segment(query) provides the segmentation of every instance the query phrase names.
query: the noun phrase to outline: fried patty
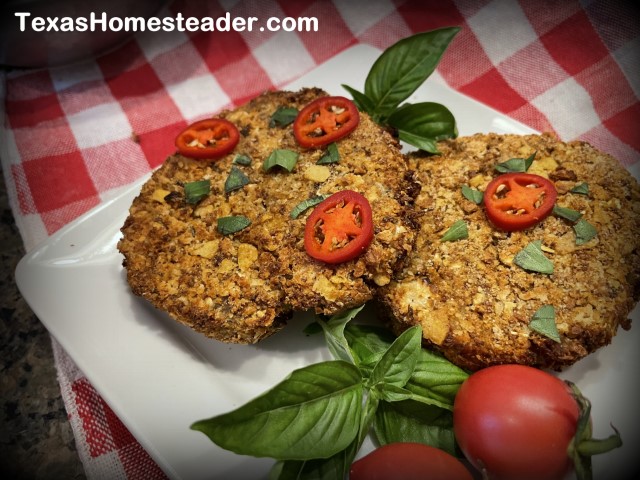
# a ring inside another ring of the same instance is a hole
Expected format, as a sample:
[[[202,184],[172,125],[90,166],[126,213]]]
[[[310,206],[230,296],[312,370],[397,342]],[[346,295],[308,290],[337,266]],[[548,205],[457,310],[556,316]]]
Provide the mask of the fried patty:
[[[551,135],[478,135],[440,143],[441,155],[431,157],[418,153],[409,155],[410,165],[417,173],[421,188],[415,203],[421,226],[414,249],[405,267],[392,282],[379,290],[379,297],[384,315],[396,334],[417,323],[422,326],[424,344],[443,353],[453,363],[471,370],[502,363],[519,363],[543,368],[562,369],[610,342],[620,326],[630,328],[629,314],[640,296],[640,188],[636,180],[613,158],[582,142],[563,143]],[[556,205],[578,211],[597,231],[596,237],[581,246],[577,244],[574,223],[553,214],[529,229],[510,233],[498,230],[488,222],[483,205],[469,200],[460,192],[463,184],[482,192],[497,174],[495,166],[512,158],[526,158],[535,152],[535,159],[528,171],[553,181],[558,193]],[[553,274],[531,273],[514,263],[514,256],[533,241],[541,241],[541,250],[554,266]],[[554,307],[559,343],[529,327],[535,312],[546,304]],[[441,241],[443,235],[457,220],[464,220],[468,228],[468,238],[455,241]],[[570,191],[584,182],[588,183],[588,196]]]
[[[327,147],[305,150],[296,144],[291,126],[270,126],[271,116],[280,107],[300,108],[326,93],[318,89],[304,89],[298,92],[267,92],[234,111],[224,111],[219,116],[233,122],[240,132],[240,141],[233,152],[216,161],[193,160],[177,154],[169,157],[144,185],[131,207],[118,246],[132,291],[180,322],[212,338],[231,343],[254,343],[280,329],[293,312],[312,309],[319,313],[332,314],[364,303],[372,298],[375,287],[387,284],[412,247],[414,234],[407,211],[417,190],[397,142],[363,113],[356,130],[337,142],[340,159],[338,163],[317,165]],[[303,243],[305,222],[312,208],[293,219],[290,214],[300,202],[318,195],[328,195],[346,189],[355,190],[367,198],[373,210],[374,238],[367,251],[356,259],[337,265],[330,265],[314,260],[306,254]],[[291,173],[279,167],[264,172],[262,163],[276,148],[299,152],[296,165]],[[186,202],[184,184],[204,179],[210,180],[211,193],[195,205]],[[223,235],[217,231],[218,218],[245,215],[252,223],[237,233]],[[249,184],[226,194],[224,185],[233,165],[249,178]],[[237,153],[251,158],[251,165],[232,164]]]

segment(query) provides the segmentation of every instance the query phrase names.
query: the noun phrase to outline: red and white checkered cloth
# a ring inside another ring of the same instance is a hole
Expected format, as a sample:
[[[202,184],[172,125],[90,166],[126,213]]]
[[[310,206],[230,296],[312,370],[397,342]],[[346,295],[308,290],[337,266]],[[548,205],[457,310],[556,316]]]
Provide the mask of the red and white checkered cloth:
[[[117,50],[96,59],[66,67],[4,73],[1,92],[4,97],[4,121],[1,130],[1,160],[13,211],[27,250],[159,165],[173,149],[173,137],[188,123],[239,104],[268,89],[279,88],[355,44],[364,43],[383,48],[412,33],[456,24],[462,27],[437,69],[440,76],[452,87],[536,129],[556,132],[562,140],[583,139],[618,158],[624,166],[637,168],[640,161],[640,26],[637,8],[629,1],[496,1],[308,0],[301,1],[271,0],[202,2],[182,0],[170,4],[165,14],[220,17],[228,9],[234,17],[318,17],[319,31],[310,33],[230,32],[200,33],[142,33]],[[53,342],[62,393],[85,469],[89,478],[164,478],[163,474],[66,354]]]

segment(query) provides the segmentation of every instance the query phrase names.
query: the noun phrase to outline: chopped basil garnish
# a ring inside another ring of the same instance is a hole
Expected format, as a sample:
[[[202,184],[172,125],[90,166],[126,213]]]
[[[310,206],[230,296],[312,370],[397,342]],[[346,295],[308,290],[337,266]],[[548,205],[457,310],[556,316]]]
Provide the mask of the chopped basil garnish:
[[[463,220],[458,220],[449,228],[441,238],[441,242],[451,241],[455,241],[468,238],[468,230],[466,222]]]
[[[276,166],[280,166],[290,172],[292,171],[296,164],[299,154],[295,151],[283,149],[275,149],[265,160],[262,167],[265,172]]]
[[[498,172],[503,173],[520,173],[525,172],[529,169],[535,158],[537,152],[535,152],[526,159],[520,158],[513,158],[501,163],[497,164],[495,168]]]
[[[553,264],[544,254],[541,248],[542,242],[539,240],[535,240],[527,245],[524,249],[517,253],[514,259],[514,263],[525,270],[535,272],[546,274],[552,274],[554,270]]]
[[[185,198],[187,203],[192,204],[197,203],[205,197],[209,195],[210,191],[210,180],[207,179],[198,181],[190,182],[184,184]]]
[[[247,217],[241,216],[227,216],[225,217],[218,218],[217,223],[217,231],[223,235],[227,235],[235,233],[240,231],[248,227],[252,223]]]
[[[324,195],[316,195],[305,200],[296,205],[292,210],[290,214],[291,218],[295,219],[301,214],[309,208],[313,207],[317,205],[328,197]]]
[[[284,127],[289,125],[294,121],[298,114],[298,109],[291,107],[280,107],[271,115],[269,125],[270,128],[279,127]]]
[[[232,162],[234,164],[242,165],[243,166],[247,166],[251,165],[252,161],[251,157],[245,154],[236,154]]]
[[[462,185],[462,192],[463,196],[473,203],[478,204],[482,203],[483,199],[483,192],[472,188],[466,185]]]
[[[249,183],[249,179],[240,169],[235,166],[232,166],[229,174],[226,180],[224,185],[225,193],[229,193],[235,190],[241,189],[241,188]]]
[[[316,163],[319,165],[337,163],[340,161],[340,155],[336,143],[332,141],[328,146],[326,151],[320,159]]]
[[[586,243],[592,239],[597,235],[597,231],[595,227],[582,218],[573,226],[576,236],[576,245],[582,245]]]
[[[570,190],[571,193],[579,194],[584,195],[589,195],[589,187],[588,183],[584,182],[578,185],[577,185]]]
[[[535,312],[528,326],[534,331],[560,344],[560,336],[558,332],[555,320],[555,308],[551,305],[544,305]]]
[[[565,219],[575,223],[582,217],[581,213],[575,210],[555,205],[553,208],[553,213],[557,216]]]

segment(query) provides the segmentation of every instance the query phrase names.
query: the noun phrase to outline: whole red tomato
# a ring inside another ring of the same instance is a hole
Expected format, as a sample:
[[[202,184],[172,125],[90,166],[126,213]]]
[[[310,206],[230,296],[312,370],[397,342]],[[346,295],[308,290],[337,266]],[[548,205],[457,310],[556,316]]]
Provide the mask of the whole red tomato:
[[[455,457],[440,449],[419,443],[392,443],[380,447],[352,464],[349,476],[350,480],[394,480],[398,479],[407,480],[429,479],[434,480],[473,480],[469,470]]]
[[[489,479],[543,479],[547,480],[561,479],[572,469],[572,463],[567,454],[567,447],[575,434],[579,415],[579,408],[568,385],[556,377],[535,368],[518,365],[502,365],[484,369],[472,374],[462,385],[455,399],[453,414],[455,435],[460,447],[467,458],[475,467],[486,472]]]

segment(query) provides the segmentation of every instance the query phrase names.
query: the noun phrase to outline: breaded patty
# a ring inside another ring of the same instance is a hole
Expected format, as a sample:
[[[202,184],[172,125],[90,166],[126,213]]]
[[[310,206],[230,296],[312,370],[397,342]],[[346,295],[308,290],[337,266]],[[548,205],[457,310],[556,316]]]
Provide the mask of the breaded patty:
[[[132,291],[184,324],[206,335],[226,342],[254,343],[280,329],[293,312],[311,309],[324,314],[332,314],[364,303],[372,298],[375,286],[387,284],[412,247],[414,236],[407,211],[417,190],[397,142],[363,113],[356,130],[337,142],[339,163],[317,165],[327,147],[307,150],[297,146],[291,127],[270,126],[271,116],[280,107],[293,107],[299,110],[311,101],[327,93],[317,89],[305,89],[298,92],[265,93],[236,110],[222,112],[219,116],[233,122],[240,132],[240,140],[233,152],[216,161],[193,160],[177,154],[168,158],[143,186],[122,229],[123,237],[118,245]],[[328,265],[312,259],[305,251],[303,238],[306,219],[312,208],[293,219],[290,212],[301,202],[314,196],[331,194],[345,189],[357,191],[368,199],[373,211],[374,239],[366,252],[357,258],[339,265]],[[292,173],[278,167],[264,172],[263,161],[277,148],[300,153]],[[196,204],[186,203],[184,184],[204,179],[210,180],[211,193]],[[242,215],[252,221],[248,228],[225,236],[217,230],[218,218]],[[225,193],[225,183],[233,166],[250,180],[242,188]],[[251,165],[233,164],[236,154],[249,156]]]
[[[550,135],[478,135],[440,143],[441,155],[429,157],[418,153],[409,155],[411,168],[416,170],[421,189],[415,203],[421,225],[414,251],[394,281],[380,289],[379,296],[385,315],[396,334],[415,324],[422,325],[425,345],[441,352],[455,364],[471,370],[500,363],[516,363],[558,369],[571,364],[610,342],[620,326],[630,328],[629,314],[640,295],[640,188],[636,180],[611,157],[582,142],[563,143]],[[460,192],[463,185],[482,191],[497,174],[495,165],[513,158],[526,158],[535,152],[536,156],[528,172],[544,176],[553,182],[558,193],[556,205],[581,212],[583,219],[596,228],[597,236],[581,245],[577,245],[573,222],[552,214],[536,226],[523,231],[507,232],[498,230],[487,221],[484,205],[469,200]],[[533,241],[541,241],[540,248],[553,265],[553,274],[530,272],[514,263],[514,257]],[[536,312],[545,305],[553,306],[560,343],[530,328],[529,324]],[[459,219],[467,223],[468,238],[455,241],[441,241],[443,234]],[[588,185],[588,195],[570,191],[585,181]]]

